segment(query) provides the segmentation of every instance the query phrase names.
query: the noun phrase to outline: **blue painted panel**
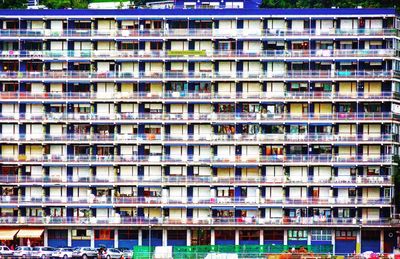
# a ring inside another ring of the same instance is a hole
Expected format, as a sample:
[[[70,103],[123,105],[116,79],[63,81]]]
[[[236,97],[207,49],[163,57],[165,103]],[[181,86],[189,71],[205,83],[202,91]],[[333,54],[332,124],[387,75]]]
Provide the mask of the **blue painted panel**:
[[[264,245],[274,244],[277,245],[283,245],[283,240],[264,240]]]
[[[217,240],[219,239],[215,240],[215,244],[218,245],[233,245],[235,244],[235,240]]]
[[[335,243],[335,254],[338,255],[342,255],[351,254],[355,252],[356,248],[356,240],[336,240]]]
[[[331,245],[332,243],[332,241],[311,241],[311,245]]]
[[[162,244],[162,238],[154,238],[152,237],[151,241],[151,245],[154,246],[161,246]],[[144,246],[148,246],[149,244],[149,239],[145,238],[147,239],[143,239],[142,241],[142,245]]]
[[[68,245],[68,240],[66,239],[48,239],[48,244],[49,246],[57,248],[58,247],[64,247]]]
[[[95,247],[106,246],[104,247],[110,248],[114,248],[114,240],[95,240]]]
[[[87,9],[56,9],[22,10],[11,10],[4,9],[0,11],[0,16],[24,16],[28,17],[33,16],[79,16],[88,17],[105,15],[103,16],[115,16],[120,15],[128,19],[132,19],[125,16],[168,16],[185,15],[189,16],[194,15],[198,16],[213,15],[232,15],[232,10],[228,9],[179,9],[179,12],[175,9],[126,9],[122,10],[114,9],[115,10]],[[270,8],[268,9],[244,9],[235,9],[235,15],[258,15],[262,16],[277,15],[295,16],[300,15],[326,15],[324,16],[334,15],[396,15],[396,11],[395,8],[361,8],[363,9],[345,8],[335,9],[327,8],[311,9],[313,8],[295,9]]]
[[[288,240],[288,245],[294,246],[303,245],[307,245],[307,240]]]
[[[361,240],[361,252],[369,251],[378,252],[380,251],[380,240],[368,240],[365,239]]]
[[[90,247],[90,240],[72,240],[72,247]]]
[[[119,240],[118,245],[121,248],[126,248],[133,249],[133,247],[138,245],[138,240],[132,239],[134,240]]]
[[[240,240],[239,243],[241,245],[259,245],[259,240]]]
[[[168,246],[186,246],[186,240],[182,240],[182,239],[180,240],[168,240],[167,243]]]

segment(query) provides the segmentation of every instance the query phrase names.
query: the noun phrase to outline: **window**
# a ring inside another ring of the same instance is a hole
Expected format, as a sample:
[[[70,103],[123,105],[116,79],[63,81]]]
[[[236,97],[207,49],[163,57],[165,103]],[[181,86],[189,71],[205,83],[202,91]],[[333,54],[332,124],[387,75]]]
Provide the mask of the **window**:
[[[138,239],[138,232],[137,230],[133,230],[127,229],[129,230],[119,230],[118,233],[119,239],[129,240]]]
[[[168,240],[186,240],[187,236],[186,231],[173,230],[169,230],[167,233]]]
[[[349,218],[350,216],[350,209],[346,208],[339,208],[338,211],[338,218]]]
[[[234,212],[230,210],[217,210],[216,213],[217,218],[230,218],[234,217]]]
[[[337,230],[336,233],[336,240],[355,240],[356,238],[356,231],[352,231],[348,230],[349,231],[343,230]]]
[[[307,240],[308,236],[308,231],[306,230],[288,230],[288,239],[291,240]]]
[[[315,241],[331,241],[332,237],[332,233],[331,230],[312,230],[311,235],[312,240]]]
[[[51,239],[67,239],[68,231],[66,230],[59,229],[56,229],[52,230],[48,230],[48,238]]]
[[[303,134],[307,133],[307,125],[290,125],[290,133],[293,134]]]
[[[239,233],[240,240],[250,241],[254,241],[259,240],[260,233],[258,232],[260,231],[250,230],[240,230]]]
[[[106,229],[103,229],[99,230],[95,230],[95,239],[102,240],[113,240],[114,238],[114,230]]]
[[[84,229],[77,229],[76,232],[76,236],[79,237],[84,237],[88,236],[87,233],[88,232]]]
[[[353,112],[353,111],[352,107],[350,103],[345,103],[347,104],[339,104],[338,108],[338,112]]]
[[[218,112],[221,113],[234,113],[235,111],[235,105],[233,104],[218,104],[217,109],[218,107]]]
[[[264,233],[264,240],[283,240],[284,238],[284,232],[281,230],[265,230]]]
[[[256,113],[260,112],[260,110],[261,106],[258,104],[243,104],[243,112],[246,113]]]
[[[265,151],[267,156],[274,155],[283,155],[283,147],[281,146],[273,146],[267,145]]]
[[[199,82],[201,83],[195,83],[194,88],[195,86],[195,92],[202,93],[209,93],[211,90],[211,83],[203,82]]]
[[[215,239],[218,240],[235,240],[235,231],[233,230],[215,230]]]

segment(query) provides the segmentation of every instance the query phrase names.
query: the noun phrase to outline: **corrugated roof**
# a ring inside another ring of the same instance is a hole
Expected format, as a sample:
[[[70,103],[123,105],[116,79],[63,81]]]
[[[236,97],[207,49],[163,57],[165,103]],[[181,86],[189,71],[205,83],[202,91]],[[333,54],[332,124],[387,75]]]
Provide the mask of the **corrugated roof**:
[[[17,10],[12,10],[4,9],[0,10],[0,16],[5,17],[33,17],[37,16],[44,17],[48,16],[69,17],[77,16],[84,17],[97,17],[133,16],[156,16],[162,18],[162,17],[177,16],[227,16],[257,16],[261,17],[278,16],[286,17],[295,16],[303,16],[307,17],[312,16],[319,16],[323,17],[332,16],[392,16],[396,15],[396,10],[393,8],[378,8],[374,9],[368,8],[348,8],[332,9],[328,8],[314,9],[249,9],[246,8],[242,9],[117,9],[113,10],[99,9],[61,9]]]

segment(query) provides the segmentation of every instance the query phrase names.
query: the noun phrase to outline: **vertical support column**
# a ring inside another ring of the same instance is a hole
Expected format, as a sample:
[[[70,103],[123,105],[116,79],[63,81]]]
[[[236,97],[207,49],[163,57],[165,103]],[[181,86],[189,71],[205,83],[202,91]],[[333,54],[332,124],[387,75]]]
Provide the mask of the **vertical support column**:
[[[288,245],[288,233],[287,229],[284,229],[284,235],[283,239],[284,237],[283,243],[284,245]]]
[[[311,229],[308,229],[307,234],[308,232],[307,239],[307,245],[311,245],[311,240],[312,236],[311,233]]]
[[[264,231],[262,228],[260,231],[260,243],[258,244],[263,245],[264,243]]]
[[[44,246],[48,246],[48,229],[46,228],[44,229],[43,240]]]
[[[191,244],[191,229],[187,229],[187,233],[186,242],[187,246],[190,246]]]
[[[356,239],[356,252],[357,254],[361,253],[361,230],[360,228],[357,232]]]
[[[210,241],[211,245],[215,245],[215,229],[211,229],[211,243]]]
[[[384,251],[384,230],[380,230],[380,253],[383,253]]]
[[[115,229],[114,232],[114,248],[118,248],[119,246],[119,234],[118,229]]]
[[[331,239],[332,245],[333,255],[335,255],[336,245],[336,231],[334,228],[332,231],[332,241]]]
[[[167,231],[166,229],[162,229],[162,246],[167,246]]]
[[[91,230],[90,245],[91,247],[95,247],[95,231],[92,227]]]
[[[235,231],[235,245],[239,245],[240,243],[240,238],[239,231],[237,228]]]
[[[143,238],[142,233],[142,229],[139,229],[138,232],[138,246],[142,246],[143,242],[142,243]]]
[[[69,228],[67,231],[67,246],[72,247],[72,229]]]

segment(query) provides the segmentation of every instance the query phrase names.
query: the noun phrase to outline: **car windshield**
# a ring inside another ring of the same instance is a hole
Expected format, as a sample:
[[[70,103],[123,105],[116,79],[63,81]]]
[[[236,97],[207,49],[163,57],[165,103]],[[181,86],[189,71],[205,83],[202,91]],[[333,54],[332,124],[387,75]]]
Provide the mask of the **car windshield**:
[[[65,248],[60,250],[63,250],[61,251],[71,252],[74,250],[70,248]]]

